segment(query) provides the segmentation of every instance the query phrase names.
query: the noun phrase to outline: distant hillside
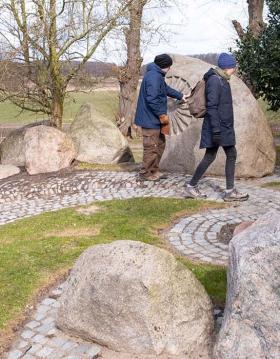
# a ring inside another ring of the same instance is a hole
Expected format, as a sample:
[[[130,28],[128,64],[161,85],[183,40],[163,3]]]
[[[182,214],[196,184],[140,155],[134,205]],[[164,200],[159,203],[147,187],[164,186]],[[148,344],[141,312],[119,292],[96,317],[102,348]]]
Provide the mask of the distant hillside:
[[[217,64],[217,59],[219,54],[215,53],[206,53],[208,54],[204,54],[188,55],[191,57],[197,58],[208,63],[216,66]]]
[[[216,66],[217,64],[217,59],[219,54],[215,53],[207,53],[209,54],[204,54],[186,55],[186,56],[190,57],[197,58],[210,64]],[[141,73],[142,77],[145,73],[146,71],[147,64],[146,64],[141,67]]]

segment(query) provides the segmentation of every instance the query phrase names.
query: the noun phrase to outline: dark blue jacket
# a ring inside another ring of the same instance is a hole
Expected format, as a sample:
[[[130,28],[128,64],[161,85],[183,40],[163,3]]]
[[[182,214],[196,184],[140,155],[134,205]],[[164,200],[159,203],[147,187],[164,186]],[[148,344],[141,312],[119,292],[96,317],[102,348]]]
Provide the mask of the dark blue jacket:
[[[235,138],[234,123],[233,107],[231,90],[229,82],[216,73],[212,68],[204,75],[204,79],[206,82],[206,103],[207,111],[204,119],[202,128],[200,148],[209,148],[214,147],[212,136],[213,132],[221,132],[221,139],[220,146],[230,146],[236,144]]]
[[[141,127],[146,128],[160,128],[160,123],[159,116],[163,114],[167,114],[167,96],[180,100],[181,100],[183,95],[179,92],[175,90],[168,86],[165,82],[165,73],[154,63],[152,63],[147,66],[147,71],[143,79],[140,90],[137,106],[135,118],[135,124]]]

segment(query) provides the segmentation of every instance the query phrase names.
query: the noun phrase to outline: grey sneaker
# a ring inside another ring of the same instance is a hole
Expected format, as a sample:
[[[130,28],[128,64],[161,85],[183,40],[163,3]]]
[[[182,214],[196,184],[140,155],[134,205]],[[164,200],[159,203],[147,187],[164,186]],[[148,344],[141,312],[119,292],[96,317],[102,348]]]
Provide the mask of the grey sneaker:
[[[207,195],[199,190],[198,186],[192,186],[188,184],[187,186],[186,184],[186,193],[185,198],[202,199],[206,199],[207,197]]]
[[[223,198],[225,202],[243,201],[247,201],[249,198],[249,194],[247,193],[242,193],[238,191],[238,190],[234,188],[232,191],[228,192],[224,192],[224,196]]]

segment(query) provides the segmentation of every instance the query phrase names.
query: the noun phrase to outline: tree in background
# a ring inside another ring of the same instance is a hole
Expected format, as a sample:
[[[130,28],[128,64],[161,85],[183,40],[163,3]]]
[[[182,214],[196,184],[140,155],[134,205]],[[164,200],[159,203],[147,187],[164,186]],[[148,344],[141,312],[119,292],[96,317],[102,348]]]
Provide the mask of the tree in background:
[[[120,67],[119,72],[119,83],[120,87],[119,104],[119,112],[117,116],[117,124],[121,132],[126,136],[133,137],[137,132],[133,126],[137,95],[137,89],[141,72],[141,67],[143,59],[141,53],[144,47],[149,47],[159,43],[163,39],[165,39],[165,33],[161,29],[163,24],[155,25],[153,20],[148,20],[144,15],[144,11],[152,10],[159,13],[162,9],[175,4],[175,0],[168,2],[168,0],[133,0],[126,13],[127,23],[123,28],[126,57],[126,62],[124,66]]]
[[[264,27],[263,14],[264,4],[264,0],[247,0],[248,5],[249,23],[247,31],[251,33],[253,37],[257,38],[262,31]],[[237,20],[233,20],[232,22],[237,33],[241,40],[246,33],[239,22]]]
[[[117,124],[121,132],[126,136],[132,137],[132,126],[135,104],[137,93],[137,87],[139,82],[141,66],[143,60],[141,56],[141,42],[142,20],[144,7],[149,0],[135,0],[128,6],[128,26],[124,28],[124,32],[126,47],[127,58],[126,65],[120,68],[119,73],[120,94],[119,97],[119,112],[117,122]]]
[[[239,63],[239,71],[247,83],[249,82],[254,93],[258,97],[262,97],[267,100],[271,110],[276,111],[280,109],[280,23],[280,4],[279,0],[266,0],[269,12],[267,22],[266,24],[259,27],[255,25],[252,29],[249,26],[246,32],[244,30],[241,37],[237,42],[238,50],[235,52]]]
[[[60,128],[62,127],[62,121],[64,101],[67,94],[67,86],[71,80],[78,76],[85,63],[91,58],[110,31],[123,23],[125,11],[133,0],[48,0],[2,0],[0,7],[0,36],[2,55],[0,74],[0,93],[2,101],[8,99],[21,109],[49,115],[51,125]],[[1,81],[1,78],[11,78],[11,81]],[[13,88],[2,84],[13,83]]]

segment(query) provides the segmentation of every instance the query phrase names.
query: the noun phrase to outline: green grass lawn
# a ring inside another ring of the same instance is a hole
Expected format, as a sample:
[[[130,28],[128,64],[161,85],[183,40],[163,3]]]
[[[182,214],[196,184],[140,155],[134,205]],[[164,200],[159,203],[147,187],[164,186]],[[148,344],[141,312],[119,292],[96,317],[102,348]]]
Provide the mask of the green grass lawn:
[[[89,93],[79,92],[69,94],[69,98],[65,100],[64,115],[64,121],[68,122],[72,121],[79,109],[81,105],[88,102],[93,104],[98,112],[100,112],[105,116],[110,119],[114,120],[118,110],[118,91],[97,91]],[[27,111],[20,113],[19,108],[12,104],[12,103],[8,101],[4,103],[0,102],[0,124],[4,124],[15,123],[23,124],[28,123],[47,118],[47,116],[43,114],[35,114],[31,112]]]
[[[65,122],[69,122],[73,120],[81,105],[87,102],[92,103],[96,106],[96,109],[110,119],[114,120],[118,110],[118,91],[97,91],[89,93],[79,92],[69,94],[69,98],[65,100],[64,119]],[[42,114],[35,114],[31,112],[25,111],[21,113],[19,109],[8,101],[3,103],[0,102],[0,124],[17,123],[23,123],[21,124],[32,122],[46,118],[46,115]],[[266,102],[260,99],[259,102],[261,107],[264,111],[270,123],[280,123],[280,111],[276,112],[269,111]]]
[[[24,309],[38,291],[38,289],[50,284],[52,278],[58,273],[64,272],[73,265],[74,260],[88,247],[100,243],[108,243],[115,240],[137,240],[171,250],[169,246],[159,234],[161,230],[169,226],[174,219],[183,214],[189,214],[214,207],[221,207],[214,203],[189,200],[145,198],[140,199],[116,200],[96,203],[97,211],[89,215],[82,214],[78,209],[83,207],[66,209],[55,212],[49,212],[30,218],[20,220],[0,227],[0,330],[3,336],[19,319]],[[224,304],[226,291],[226,275],[225,268],[191,262],[184,258],[178,257],[194,274],[202,283],[215,303]]]

